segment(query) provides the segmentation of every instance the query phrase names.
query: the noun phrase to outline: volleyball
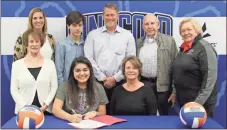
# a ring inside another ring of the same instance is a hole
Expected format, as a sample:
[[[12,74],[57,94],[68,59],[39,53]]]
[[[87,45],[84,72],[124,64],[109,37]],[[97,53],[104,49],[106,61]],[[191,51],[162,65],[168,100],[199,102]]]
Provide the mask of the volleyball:
[[[189,102],[185,104],[181,109],[179,114],[181,122],[188,127],[193,128],[198,128],[202,126],[206,121],[207,117],[207,115],[206,111],[204,107],[198,103],[194,102]]]
[[[25,106],[21,109],[20,110],[17,115],[16,123],[18,127],[18,128],[22,129],[26,128],[27,129],[32,129],[39,128],[43,125],[44,119],[44,115],[42,111],[41,111],[39,107],[32,105],[27,105]]]

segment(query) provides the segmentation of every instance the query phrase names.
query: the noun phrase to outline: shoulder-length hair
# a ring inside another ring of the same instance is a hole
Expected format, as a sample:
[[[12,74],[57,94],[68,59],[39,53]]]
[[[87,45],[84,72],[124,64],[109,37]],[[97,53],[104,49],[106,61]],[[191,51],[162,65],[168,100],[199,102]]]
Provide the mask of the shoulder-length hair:
[[[34,8],[30,11],[28,21],[28,29],[33,29],[32,21],[34,13],[39,12],[41,12],[43,15],[44,21],[44,25],[42,30],[44,34],[47,34],[47,21],[46,16],[42,9],[38,8]]]
[[[128,61],[131,62],[131,63],[135,68],[139,70],[139,77],[138,77],[139,79],[142,71],[142,63],[138,57],[134,56],[128,56],[124,58],[122,62],[122,71],[126,81],[127,79],[125,75],[125,68],[126,64]]]
[[[79,96],[79,89],[78,82],[74,77],[74,68],[75,68],[77,64],[84,64],[88,66],[90,72],[90,76],[87,82],[86,95],[87,93],[87,102],[89,106],[93,106],[95,101],[94,86],[95,85],[94,80],[94,75],[91,63],[90,62],[88,59],[82,56],[79,57],[74,59],[71,65],[69,74],[67,86],[66,85],[69,98],[70,99],[72,103],[71,104],[72,107],[75,108],[78,106]]]
[[[29,36],[32,36],[35,40],[39,40],[41,44],[41,48],[43,46],[45,39],[45,37],[43,33],[41,32],[36,32],[31,29],[27,29],[23,34],[22,37],[23,41],[23,45],[26,47],[28,47],[29,40]]]

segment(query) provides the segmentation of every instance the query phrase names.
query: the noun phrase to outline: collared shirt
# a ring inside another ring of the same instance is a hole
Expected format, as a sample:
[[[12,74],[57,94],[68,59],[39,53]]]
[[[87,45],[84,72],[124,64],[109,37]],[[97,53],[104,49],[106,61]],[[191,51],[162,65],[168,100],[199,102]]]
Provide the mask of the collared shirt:
[[[106,27],[104,26],[90,32],[87,37],[85,43],[84,49],[85,55],[90,61],[92,64],[94,72],[95,77],[100,81],[103,81],[106,76],[113,76],[117,82],[121,81],[123,78],[122,70],[121,69],[122,61],[126,56],[133,55],[135,56],[136,54],[135,44],[135,40],[133,36],[129,31],[117,26],[116,30],[112,33],[108,33]]]
[[[157,43],[155,39],[156,38],[150,38],[146,36],[145,40],[143,41],[145,42],[143,46],[140,51],[139,58],[141,60],[142,64],[143,64],[142,69],[141,75],[145,77],[149,78],[153,77],[152,78],[157,76],[157,50],[158,48]]]
[[[181,48],[183,48],[183,52],[185,52],[190,49],[191,49],[193,41],[189,41],[191,42],[184,42],[182,43]]]
[[[56,49],[55,60],[57,72],[58,80],[59,87],[63,82],[68,80],[69,70],[70,72],[70,67],[72,62],[75,58],[80,56],[84,56],[84,52],[83,48],[84,46],[84,42],[81,38],[81,40],[80,44],[78,44],[72,39],[71,39],[69,35],[67,38],[59,42],[56,46]]]

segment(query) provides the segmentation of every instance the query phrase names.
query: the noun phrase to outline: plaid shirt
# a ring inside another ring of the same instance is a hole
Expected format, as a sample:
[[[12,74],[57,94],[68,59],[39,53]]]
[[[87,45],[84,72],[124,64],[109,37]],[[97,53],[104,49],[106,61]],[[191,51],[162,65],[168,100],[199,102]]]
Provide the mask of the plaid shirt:
[[[141,75],[148,78],[152,77],[156,77],[157,75],[157,47],[158,49],[157,42],[155,41],[156,40],[151,38],[145,37],[147,38],[143,41],[145,42],[143,47],[142,47],[140,51],[139,58],[141,61],[143,65],[142,67],[142,71]]]

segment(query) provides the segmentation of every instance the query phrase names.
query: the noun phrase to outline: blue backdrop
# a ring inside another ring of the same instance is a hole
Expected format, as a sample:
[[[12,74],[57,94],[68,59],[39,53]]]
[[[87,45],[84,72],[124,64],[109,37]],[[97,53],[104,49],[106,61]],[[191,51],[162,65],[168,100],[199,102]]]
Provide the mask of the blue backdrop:
[[[111,1],[118,5],[120,11],[126,11],[135,12],[133,11],[142,12],[158,12],[170,15],[174,17],[184,17],[188,16],[193,17],[226,17],[226,1],[192,1],[130,1],[125,0],[121,1]],[[66,1],[60,1],[56,2],[52,1],[2,1],[1,5],[2,13],[2,17],[27,17],[31,9],[35,7],[39,7],[43,9],[47,16],[48,17],[64,17],[70,11],[75,10],[79,11],[83,13],[102,12],[102,10],[107,1],[97,1],[93,2],[89,1],[72,1],[74,2]],[[2,125],[11,118],[14,114],[14,102],[10,94],[10,77],[12,62],[12,55],[1,55],[1,104],[1,123]],[[219,55],[218,58],[218,93],[218,100],[216,106],[215,120],[220,124],[226,128],[226,55]],[[135,38],[137,38],[136,34],[134,33]]]

